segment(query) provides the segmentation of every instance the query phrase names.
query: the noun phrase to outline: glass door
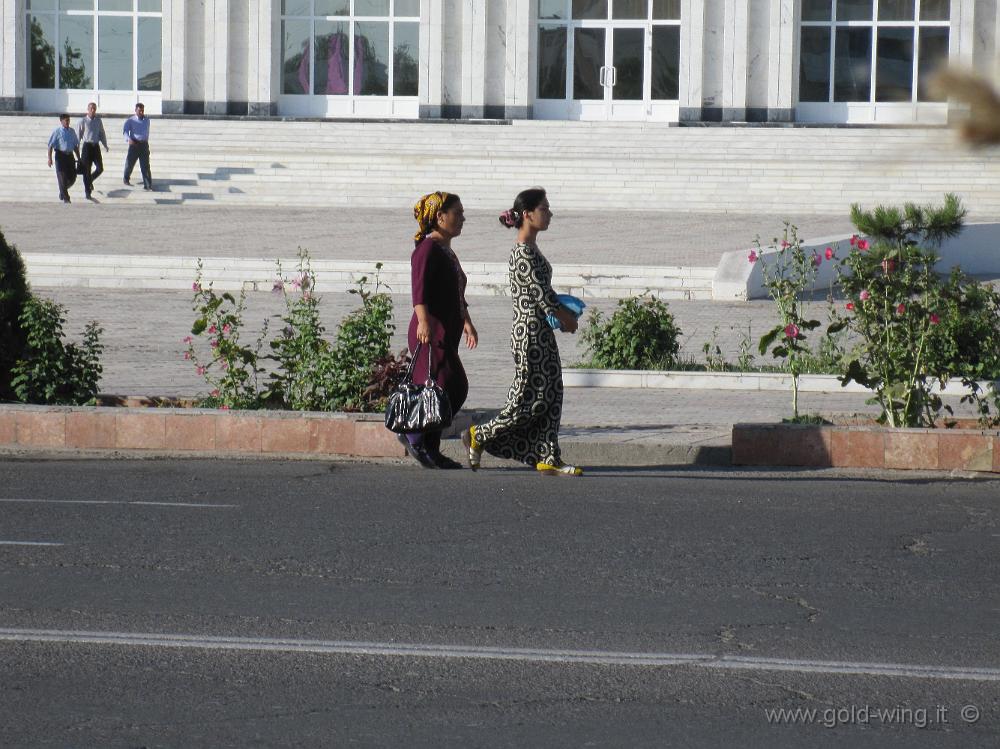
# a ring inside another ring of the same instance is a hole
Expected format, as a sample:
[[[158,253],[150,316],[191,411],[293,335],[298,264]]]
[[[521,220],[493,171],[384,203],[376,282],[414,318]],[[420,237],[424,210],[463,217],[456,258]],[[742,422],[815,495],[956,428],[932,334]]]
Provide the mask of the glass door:
[[[539,0],[537,91],[534,116],[543,119],[618,120],[676,120],[678,108],[680,5],[679,0]]]

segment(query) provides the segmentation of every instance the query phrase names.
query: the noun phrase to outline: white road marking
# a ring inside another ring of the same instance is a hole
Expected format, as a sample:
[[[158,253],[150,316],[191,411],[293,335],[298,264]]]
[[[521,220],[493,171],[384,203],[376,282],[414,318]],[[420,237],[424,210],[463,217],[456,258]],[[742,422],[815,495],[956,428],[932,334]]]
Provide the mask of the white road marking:
[[[51,542],[23,541],[0,541],[0,545],[21,546],[62,546],[65,545],[61,543]]]
[[[23,503],[46,504],[72,504],[95,505],[120,505],[176,507],[205,509],[236,508],[240,505],[228,504],[194,503],[172,502],[142,501],[108,500],[59,500],[16,498],[0,498],[0,503]]]
[[[184,648],[215,650],[271,651],[277,652],[503,660],[568,664],[603,664],[663,667],[686,666],[718,670],[781,671],[807,673],[867,675],[902,678],[920,678],[1000,682],[1000,668],[866,662],[804,660],[704,654],[515,648],[451,645],[229,637],[169,634],[0,628],[0,641],[41,642]]]

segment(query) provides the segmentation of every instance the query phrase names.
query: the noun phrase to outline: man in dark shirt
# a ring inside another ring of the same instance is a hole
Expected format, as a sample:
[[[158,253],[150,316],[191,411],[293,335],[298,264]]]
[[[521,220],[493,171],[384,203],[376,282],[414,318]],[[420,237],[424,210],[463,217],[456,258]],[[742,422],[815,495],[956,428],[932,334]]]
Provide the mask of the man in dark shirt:
[[[48,167],[53,167],[53,155],[55,155],[55,165],[57,180],[59,188],[59,199],[67,204],[71,202],[68,190],[76,181],[76,162],[79,158],[79,140],[76,133],[70,125],[70,115],[64,113],[59,116],[60,126],[55,129],[50,136],[48,143]]]

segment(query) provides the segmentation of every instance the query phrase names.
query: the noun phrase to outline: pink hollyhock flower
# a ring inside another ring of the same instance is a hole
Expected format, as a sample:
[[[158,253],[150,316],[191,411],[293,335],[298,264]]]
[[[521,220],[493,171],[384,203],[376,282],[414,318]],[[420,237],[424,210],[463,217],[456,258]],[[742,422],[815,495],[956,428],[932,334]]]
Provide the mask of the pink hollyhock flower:
[[[853,248],[856,244],[858,239],[857,235],[852,235],[850,239],[850,244]]]
[[[230,333],[232,328],[231,329],[231,325],[227,324],[225,324],[222,329],[223,333],[226,334]]]
[[[183,358],[186,360],[190,360],[191,358],[191,352],[187,350],[184,354]]]
[[[206,367],[200,365],[196,367],[196,371],[198,375],[204,375],[206,371]]]
[[[859,297],[861,301],[866,301],[870,299],[872,294],[867,290],[861,290]]]
[[[826,259],[831,260],[836,256],[832,247],[826,247],[824,254]]]
[[[278,279],[273,282],[272,291],[274,293],[281,293],[284,289],[284,282],[280,279]]]
[[[799,328],[793,324],[788,324],[784,329],[785,337],[789,339],[797,339],[799,336]]]
[[[291,279],[290,283],[294,289],[299,289],[301,285],[301,283],[300,279]]]
[[[193,336],[186,336],[182,341],[182,342],[190,344],[193,340]]]
[[[790,245],[788,241],[784,239],[781,243],[781,249],[787,249]]]
[[[216,333],[217,329],[214,323],[208,328],[208,333],[212,334]]]
[[[221,369],[224,371],[228,370],[229,364],[225,361],[221,361],[220,364]]]
[[[857,248],[861,251],[865,251],[869,248],[869,244],[867,240],[863,239],[859,239],[857,243]]]
[[[218,340],[214,339],[213,338],[210,342],[211,347],[214,349],[214,348],[218,348],[219,344]]]
[[[220,395],[220,391],[217,389],[215,389],[211,391],[210,395],[213,397],[217,397]]]
[[[895,259],[887,258],[882,261],[881,266],[885,274],[888,275],[895,271],[896,267],[896,263]]]
[[[198,282],[194,282],[192,285],[192,290],[198,292],[202,291],[202,285]]]
[[[854,311],[855,307],[854,303],[849,301],[846,305],[846,309],[849,311]]]
[[[758,259],[758,255],[755,250],[751,250],[748,255],[748,260],[751,264],[755,263]]]
[[[814,253],[811,260],[813,265],[816,267],[820,267],[823,261],[823,257],[818,254]]]
[[[929,321],[932,325],[936,325],[940,323],[940,317],[935,313],[931,313],[929,317]]]
[[[901,303],[897,306],[896,310],[897,314],[901,315],[905,313],[906,309],[905,304]]]

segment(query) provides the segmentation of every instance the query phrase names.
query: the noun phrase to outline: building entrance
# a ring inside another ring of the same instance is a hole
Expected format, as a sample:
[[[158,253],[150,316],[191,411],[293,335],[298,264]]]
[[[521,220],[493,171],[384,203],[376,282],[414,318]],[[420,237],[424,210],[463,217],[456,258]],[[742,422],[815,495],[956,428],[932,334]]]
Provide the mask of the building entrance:
[[[678,109],[680,52],[680,0],[539,0],[537,93],[534,108],[535,117],[541,119],[616,120],[677,120]]]

